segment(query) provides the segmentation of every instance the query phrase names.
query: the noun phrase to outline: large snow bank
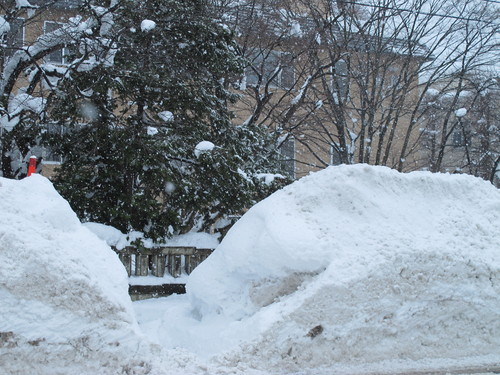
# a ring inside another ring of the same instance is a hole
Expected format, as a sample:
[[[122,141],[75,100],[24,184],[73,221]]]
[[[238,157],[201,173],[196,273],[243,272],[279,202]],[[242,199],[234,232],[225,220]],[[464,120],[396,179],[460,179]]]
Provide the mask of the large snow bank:
[[[189,355],[179,352],[171,356],[162,353],[160,348],[149,343],[140,335],[128,291],[127,275],[116,254],[102,241],[81,225],[66,201],[57,194],[48,180],[36,174],[19,182],[0,178],[0,374],[119,374],[159,374],[176,373],[189,362],[196,363]]]
[[[500,192],[487,182],[466,175],[443,175],[420,172],[402,174],[386,168],[358,165],[332,167],[299,180],[256,205],[236,223],[213,254],[191,274],[187,287],[190,304],[183,307],[185,315],[191,314],[190,326],[196,319],[199,332],[211,325],[218,328],[217,338],[200,350],[191,344],[195,339],[182,342],[201,352],[208,348],[233,349],[221,359],[227,365],[241,366],[244,362],[250,367],[281,373],[333,365],[379,363],[383,361],[408,361],[453,359],[455,363],[467,363],[466,357],[500,360],[500,199]],[[163,323],[165,332],[183,331],[177,320],[175,328]]]

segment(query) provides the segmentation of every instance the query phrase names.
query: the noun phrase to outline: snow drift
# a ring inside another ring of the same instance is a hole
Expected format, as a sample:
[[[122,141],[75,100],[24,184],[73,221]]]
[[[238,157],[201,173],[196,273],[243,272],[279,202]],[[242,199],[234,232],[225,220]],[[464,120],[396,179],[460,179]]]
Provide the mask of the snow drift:
[[[188,295],[135,303],[142,329],[156,342],[174,350],[166,351],[140,335],[127,290],[127,276],[115,253],[84,226],[47,180],[36,175],[20,181],[0,179],[0,373],[49,375],[66,374],[246,374],[343,374],[434,369],[500,363],[500,192],[486,182],[469,176],[422,173],[400,174],[386,168],[357,165],[331,168],[300,180],[255,206],[235,225],[212,256],[195,270],[188,280]],[[199,362],[206,356],[214,361]]]
[[[245,363],[254,368],[282,373],[343,363],[372,363],[390,360],[412,361],[497,356],[500,345],[500,192],[487,182],[466,175],[444,175],[419,172],[404,174],[382,167],[357,165],[332,167],[299,180],[256,205],[233,227],[212,256],[191,274],[187,287],[191,308],[201,325],[223,320],[217,340],[240,338],[240,347],[221,357],[226,365]]]
[[[49,181],[37,174],[20,181],[16,181],[0,178],[0,374],[115,374],[119,373],[136,374],[160,374],[173,373],[193,359],[186,354],[176,353],[175,357],[182,363],[172,367],[173,356],[161,355],[161,349],[148,343],[140,334],[128,292],[127,274],[115,253],[103,242],[82,225],[65,200],[58,195]]]

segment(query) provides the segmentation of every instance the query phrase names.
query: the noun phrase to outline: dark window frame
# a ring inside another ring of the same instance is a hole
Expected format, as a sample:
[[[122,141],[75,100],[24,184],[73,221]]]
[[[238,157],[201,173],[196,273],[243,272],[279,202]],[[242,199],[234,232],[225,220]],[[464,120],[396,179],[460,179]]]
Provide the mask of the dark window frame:
[[[1,42],[1,46],[3,47],[5,57],[6,56],[11,56],[18,50],[24,47],[25,41],[25,32],[26,34],[25,25],[25,19],[21,17],[17,17],[13,20],[9,21],[10,31],[6,33],[0,38]]]
[[[281,89],[289,89],[294,85],[295,75],[291,53],[284,51],[280,51],[272,50],[265,53],[252,53],[247,57],[251,63],[245,70],[246,86],[254,86],[258,83],[259,75],[262,75],[262,83],[265,85],[274,74],[279,66],[280,70],[276,76],[270,82],[269,87]]]
[[[68,47],[64,47],[51,53],[45,56],[44,61],[47,63],[58,65],[67,65],[68,63],[66,57],[69,51]],[[43,30],[44,34],[49,34],[47,33],[53,32],[59,29],[64,23],[48,20],[44,20]],[[53,29],[47,30],[53,26],[57,25],[57,27],[53,27]]]
[[[280,157],[280,165],[282,170],[288,177],[295,178],[295,169],[296,165],[295,154],[295,141],[294,137],[288,137],[281,145],[279,149]]]

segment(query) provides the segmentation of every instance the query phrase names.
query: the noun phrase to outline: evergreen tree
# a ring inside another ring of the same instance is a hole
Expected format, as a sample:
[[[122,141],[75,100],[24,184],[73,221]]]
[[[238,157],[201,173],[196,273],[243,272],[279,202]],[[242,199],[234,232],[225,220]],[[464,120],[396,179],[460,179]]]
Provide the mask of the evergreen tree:
[[[68,130],[62,135],[50,137],[51,146],[65,158],[56,177],[56,186],[82,219],[111,225],[123,231],[140,230],[149,238],[159,239],[174,231],[185,231],[200,223],[206,226],[223,215],[235,213],[252,204],[260,195],[269,193],[255,177],[258,172],[271,170],[275,167],[268,151],[265,130],[232,125],[228,104],[237,99],[225,87],[229,78],[240,71],[240,61],[235,57],[232,36],[227,29],[210,18],[207,6],[202,0],[161,0],[133,1],[113,1],[109,8],[87,5],[98,21],[93,29],[88,29],[75,58],[71,72],[62,80],[50,107],[51,118]]]

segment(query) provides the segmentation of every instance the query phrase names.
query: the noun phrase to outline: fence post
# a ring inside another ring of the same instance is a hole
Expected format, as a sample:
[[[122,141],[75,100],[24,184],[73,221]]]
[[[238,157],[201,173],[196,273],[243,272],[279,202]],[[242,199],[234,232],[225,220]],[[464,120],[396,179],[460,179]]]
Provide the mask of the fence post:
[[[137,254],[136,252],[135,272],[136,276],[146,276],[148,275],[149,263],[149,257],[148,255],[140,254],[140,250]]]
[[[204,260],[209,256],[213,249],[199,249],[192,247],[159,247],[151,249],[139,249],[133,246],[128,246],[123,249],[119,250],[113,247],[113,250],[118,253],[119,258],[125,267],[129,276],[147,276],[151,268],[152,275],[159,277],[163,277],[167,271],[171,276],[176,277],[181,276],[184,268],[185,273],[189,274]]]
[[[163,277],[165,273],[165,255],[161,254],[155,254],[151,256],[152,260],[152,274],[155,276],[159,277]]]
[[[195,255],[185,255],[184,259],[185,261],[184,267],[186,274],[190,274],[192,270],[192,257]]]
[[[132,273],[132,262],[131,255],[128,253],[117,253],[119,254],[119,258],[122,262],[126,269],[128,276],[130,277]]]
[[[175,277],[176,278],[180,276],[181,274],[181,257],[180,255],[170,254],[168,257],[168,270],[171,276]]]

